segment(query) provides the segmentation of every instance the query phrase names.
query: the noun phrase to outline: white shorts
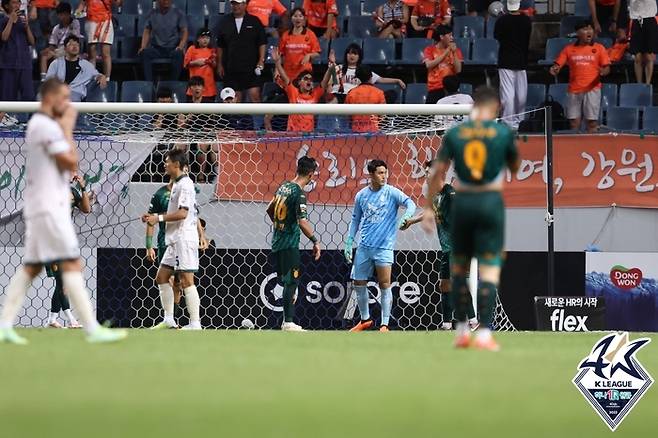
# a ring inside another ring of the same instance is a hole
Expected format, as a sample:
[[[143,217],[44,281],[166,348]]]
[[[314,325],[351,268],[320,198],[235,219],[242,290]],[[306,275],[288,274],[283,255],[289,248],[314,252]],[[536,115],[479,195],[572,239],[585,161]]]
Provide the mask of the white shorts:
[[[567,104],[566,113],[567,118],[571,120],[580,118],[584,115],[585,120],[598,120],[601,102],[601,88],[597,88],[585,93],[571,94],[573,93],[567,93],[566,106]]]
[[[166,267],[172,268],[177,272],[197,272],[199,265],[199,247],[198,242],[184,241],[170,244],[167,247],[160,264]]]
[[[44,214],[26,219],[25,244],[24,264],[47,264],[59,261],[76,259],[80,257],[78,241],[73,225],[71,217],[66,214],[62,215]]]
[[[95,44],[96,43],[107,44],[112,45],[114,38],[114,31],[113,27],[112,20],[108,20],[104,22],[100,22],[86,21],[85,28],[87,36],[87,43]]]

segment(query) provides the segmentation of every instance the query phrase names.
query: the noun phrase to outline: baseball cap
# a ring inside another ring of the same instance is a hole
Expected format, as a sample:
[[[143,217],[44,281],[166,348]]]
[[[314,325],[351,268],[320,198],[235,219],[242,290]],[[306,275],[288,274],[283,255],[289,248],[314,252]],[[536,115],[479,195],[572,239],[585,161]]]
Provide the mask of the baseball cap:
[[[239,3],[246,3],[246,0],[230,0],[231,4],[232,2]]]
[[[507,10],[512,12],[517,11],[520,9],[521,0],[507,0],[507,7],[506,5]]]
[[[204,36],[211,37],[211,33],[209,29],[205,28],[202,28],[198,30],[197,34],[197,38]]]
[[[220,93],[220,97],[222,101],[223,101],[229,98],[233,98],[233,100],[236,96],[236,95],[235,91],[231,88],[229,87],[225,87],[227,88],[222,89]]]

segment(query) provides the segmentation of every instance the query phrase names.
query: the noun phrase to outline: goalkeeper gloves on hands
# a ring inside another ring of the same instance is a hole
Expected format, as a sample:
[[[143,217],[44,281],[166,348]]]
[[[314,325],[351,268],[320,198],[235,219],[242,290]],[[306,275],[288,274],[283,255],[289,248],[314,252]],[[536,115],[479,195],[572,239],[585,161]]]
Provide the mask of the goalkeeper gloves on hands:
[[[352,263],[353,238],[352,237],[348,237],[345,243],[344,254],[344,256],[348,264]]]
[[[404,229],[406,224],[408,220],[412,218],[413,214],[410,212],[406,212],[401,218],[399,223],[398,226],[399,229]]]

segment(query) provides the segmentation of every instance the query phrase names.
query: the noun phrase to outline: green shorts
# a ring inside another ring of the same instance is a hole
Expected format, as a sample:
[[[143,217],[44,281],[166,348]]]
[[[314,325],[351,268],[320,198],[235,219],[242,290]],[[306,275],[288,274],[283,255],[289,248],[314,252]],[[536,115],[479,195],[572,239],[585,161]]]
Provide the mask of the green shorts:
[[[299,278],[301,274],[300,267],[300,253],[299,249],[294,248],[284,249],[273,253],[275,268],[276,266],[277,280],[280,285],[297,285],[299,282]]]
[[[439,257],[439,279],[443,280],[447,280],[451,278],[450,271],[450,253],[441,251]]]
[[[501,192],[485,192],[481,193],[459,192],[454,196],[452,214],[452,232],[453,242],[452,255],[454,263],[463,264],[470,263],[471,257],[476,257],[481,265],[501,266],[504,243],[505,213],[503,200]]]

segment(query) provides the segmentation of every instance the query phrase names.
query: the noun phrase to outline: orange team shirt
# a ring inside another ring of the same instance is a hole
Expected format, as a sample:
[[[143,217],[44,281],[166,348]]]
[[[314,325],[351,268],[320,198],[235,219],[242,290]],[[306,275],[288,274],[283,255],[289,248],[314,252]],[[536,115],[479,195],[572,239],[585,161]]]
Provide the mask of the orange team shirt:
[[[273,12],[277,15],[281,16],[287,11],[286,7],[278,0],[249,0],[247,7],[247,12],[252,15],[257,17],[261,22],[264,27],[268,27],[270,16]]]
[[[310,26],[318,28],[327,28],[327,18],[330,13],[337,17],[338,15],[338,10],[336,4],[336,0],[328,0],[321,2],[313,2],[310,0],[304,0],[303,7],[306,13],[307,23]],[[337,20],[334,20],[333,28],[337,30]]]
[[[91,21],[99,23],[107,21],[111,19],[112,0],[87,0],[87,19]]]
[[[439,23],[443,22],[444,18],[451,15],[451,11],[450,6],[447,0],[441,0],[439,5],[435,4],[440,0],[418,0],[417,4],[414,7],[411,15],[416,17],[433,16],[435,17],[435,23]]]
[[[51,8],[51,9],[56,7],[56,0],[33,0],[32,5],[36,7],[37,8]]]
[[[345,104],[386,104],[385,96],[383,91],[371,84],[361,84],[349,91],[345,100]],[[374,115],[354,115],[352,118],[352,132],[376,132],[379,128],[379,117]]]
[[[629,43],[616,43],[607,50],[609,58],[611,62],[618,62],[622,60],[625,53],[629,46]]]
[[[283,67],[290,80],[294,80],[303,71],[308,70],[312,71],[312,63],[300,64],[305,55],[312,53],[320,53],[321,50],[317,36],[312,32],[308,30],[302,34],[296,35],[286,31],[283,35],[279,42],[279,50],[283,58]]]
[[[457,73],[454,67],[454,58],[455,54],[451,53],[443,59],[441,63],[428,71],[428,76],[427,83],[429,92],[430,91],[443,89],[443,79],[447,76],[458,74]],[[423,62],[435,59],[443,54],[449,48],[442,49],[434,45],[426,48],[423,53]],[[457,58],[463,61],[463,55],[460,49],[458,47],[455,53],[456,53]]]
[[[296,86],[289,84],[285,89],[290,104],[309,104],[318,103],[325,93],[324,89],[319,86],[314,88],[310,94],[302,94]],[[310,114],[306,115],[298,114],[288,116],[288,121],[287,130],[291,132],[313,132],[315,128],[315,121],[314,116]]]
[[[216,59],[216,49],[210,48],[198,48],[193,45],[188,48],[185,54],[184,61],[184,67],[189,69],[189,76],[201,76],[204,80],[204,84],[203,97],[213,97],[217,95],[217,91],[214,74]],[[208,59],[208,63],[202,66],[189,66],[190,62],[201,58]],[[188,87],[187,96],[192,94]]]
[[[565,47],[554,62],[561,67],[567,64],[569,67],[569,80],[568,91],[573,94],[585,93],[597,88],[601,88],[600,75],[600,68],[610,64],[610,60],[605,47],[598,43],[594,43],[589,45],[577,45],[574,43]]]

